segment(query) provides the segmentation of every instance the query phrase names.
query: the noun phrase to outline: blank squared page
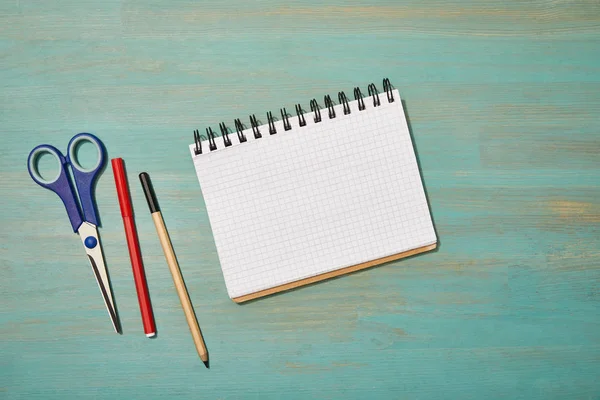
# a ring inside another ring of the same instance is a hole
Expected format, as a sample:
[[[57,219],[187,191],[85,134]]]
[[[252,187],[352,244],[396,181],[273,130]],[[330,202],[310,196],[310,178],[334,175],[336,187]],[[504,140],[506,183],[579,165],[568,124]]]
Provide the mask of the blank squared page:
[[[393,90],[394,101],[389,103],[385,93],[380,95],[381,106],[373,107],[373,97],[363,98],[367,109],[360,111],[357,100],[350,102],[350,114],[344,115],[342,104],[334,106],[336,117],[330,120],[327,108],[321,110],[322,122],[314,123],[314,113],[304,113],[306,125],[301,127],[297,116],[289,118],[292,128],[286,131],[282,121],[274,122],[278,133],[270,135],[267,125],[258,127],[263,138],[255,139],[251,128],[243,131],[247,141],[240,144],[236,133],[228,134],[232,144],[226,147],[221,137],[216,138],[217,150],[209,151],[208,141],[202,141],[203,154],[194,155],[194,144],[190,148],[206,206],[229,296],[233,298],[436,243],[436,237],[398,90]]]

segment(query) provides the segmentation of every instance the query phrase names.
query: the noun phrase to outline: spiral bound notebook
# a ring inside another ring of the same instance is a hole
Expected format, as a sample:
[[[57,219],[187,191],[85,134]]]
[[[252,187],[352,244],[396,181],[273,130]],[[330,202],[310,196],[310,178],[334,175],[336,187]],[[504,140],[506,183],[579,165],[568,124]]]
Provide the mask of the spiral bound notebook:
[[[209,127],[205,138],[196,131],[190,149],[204,199],[229,296],[236,302],[242,302],[434,249],[437,241],[399,93],[386,79],[381,94],[372,83],[365,97],[359,88],[354,89],[354,100],[350,102],[342,91],[338,95],[338,105],[329,96],[325,96],[322,110],[316,100],[311,100],[309,112],[296,104],[294,116],[281,109],[279,119],[267,112],[267,123],[263,124],[252,114],[248,127],[236,118],[233,129],[220,123],[221,138]]]

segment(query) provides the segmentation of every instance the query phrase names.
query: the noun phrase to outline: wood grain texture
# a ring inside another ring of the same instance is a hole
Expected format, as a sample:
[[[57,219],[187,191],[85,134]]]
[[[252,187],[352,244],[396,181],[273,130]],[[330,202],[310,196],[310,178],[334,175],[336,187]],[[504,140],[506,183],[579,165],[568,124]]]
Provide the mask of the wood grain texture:
[[[0,2],[0,214],[1,372],[0,397],[8,399],[167,398],[411,398],[444,399],[519,398],[596,399],[600,392],[600,233],[600,5],[597,0],[465,1],[431,0],[239,1],[139,0],[74,1],[10,0]],[[404,98],[440,243],[438,251],[239,306],[227,297],[203,200],[188,151],[192,130],[271,110],[346,90],[380,80],[388,76]],[[95,132],[105,142],[109,157],[124,157],[130,175],[146,170],[151,174],[178,259],[211,356],[211,370],[206,370],[196,355],[140,186],[130,188],[159,336],[154,340],[144,338],[114,184],[106,170],[97,185],[101,238],[125,335],[114,334],[78,238],[72,232],[59,198],[30,181],[25,165],[28,152],[39,143],[51,143],[64,150],[70,136],[81,131]]]

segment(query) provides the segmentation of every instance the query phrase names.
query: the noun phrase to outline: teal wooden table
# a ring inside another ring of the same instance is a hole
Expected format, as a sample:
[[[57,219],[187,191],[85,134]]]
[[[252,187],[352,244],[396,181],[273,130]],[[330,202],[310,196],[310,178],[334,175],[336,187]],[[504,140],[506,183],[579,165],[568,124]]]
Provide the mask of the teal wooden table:
[[[597,0],[559,1],[335,1],[325,6],[321,1],[148,1],[142,0],[72,1],[17,0],[0,2],[0,207],[1,367],[0,399],[302,398],[368,399],[373,398],[474,399],[488,398],[597,399],[600,394],[600,6]],[[227,296],[201,192],[187,148],[194,130],[295,104],[380,81],[388,76],[404,98],[441,246],[438,251],[244,305],[235,305]],[[109,157],[123,157],[127,165],[143,254],[159,335],[150,341],[143,333],[111,169],[107,168],[97,185],[101,237],[125,334],[114,334],[78,237],[72,233],[59,198],[36,185],[26,173],[26,155],[38,143],[51,143],[64,150],[69,137],[81,131],[94,132],[105,142]],[[211,369],[207,371],[197,356],[136,176],[141,170],[150,172],[211,356]]]

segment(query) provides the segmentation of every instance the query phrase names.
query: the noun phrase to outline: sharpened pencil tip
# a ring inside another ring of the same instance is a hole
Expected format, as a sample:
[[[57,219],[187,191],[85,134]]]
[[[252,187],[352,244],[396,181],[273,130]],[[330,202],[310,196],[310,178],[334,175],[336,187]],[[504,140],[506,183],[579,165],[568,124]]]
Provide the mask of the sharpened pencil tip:
[[[207,361],[203,361],[203,362],[207,369],[209,369],[209,364],[208,359]]]

